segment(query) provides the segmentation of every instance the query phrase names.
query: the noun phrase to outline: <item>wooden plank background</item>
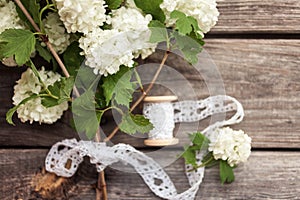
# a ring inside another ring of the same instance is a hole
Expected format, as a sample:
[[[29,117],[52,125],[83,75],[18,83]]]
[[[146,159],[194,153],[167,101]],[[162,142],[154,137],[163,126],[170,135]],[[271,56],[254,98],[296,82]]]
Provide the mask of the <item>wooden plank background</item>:
[[[222,77],[227,94],[235,97],[243,104],[245,111],[245,118],[242,123],[233,127],[243,129],[253,138],[253,152],[248,163],[236,169],[237,180],[233,184],[223,186],[219,184],[217,171],[213,168],[206,171],[205,179],[198,194],[197,199],[300,199],[300,153],[299,149],[300,143],[300,36],[300,0],[268,0],[264,1],[252,0],[220,0],[218,5],[220,13],[219,23],[207,37],[205,49],[210,55],[217,66]],[[13,86],[24,70],[0,66],[0,195],[0,199],[43,199],[34,190],[34,178],[41,170],[47,150],[56,142],[66,138],[78,137],[76,133],[69,124],[71,113],[66,112],[62,119],[54,125],[22,124],[15,117],[16,127],[8,125],[5,120],[5,113],[11,106],[11,99],[13,92]],[[110,169],[106,172],[110,199],[157,199],[142,182],[138,175],[127,174]],[[59,191],[54,199],[95,199],[95,194],[92,185],[96,180],[97,175],[94,168],[86,162],[81,167],[78,173],[64,188]],[[198,91],[196,96],[190,98],[203,98],[209,95],[204,80],[179,62],[173,60],[167,63],[182,73]],[[179,188],[187,188],[187,183],[183,171],[183,161],[179,160],[166,169]],[[113,142],[124,142],[147,151],[153,151],[144,146],[142,138],[130,137],[119,132]],[[108,133],[113,127],[113,123],[109,120],[102,126]],[[157,61],[158,57],[154,55],[149,61]],[[182,85],[179,80],[178,86]]]

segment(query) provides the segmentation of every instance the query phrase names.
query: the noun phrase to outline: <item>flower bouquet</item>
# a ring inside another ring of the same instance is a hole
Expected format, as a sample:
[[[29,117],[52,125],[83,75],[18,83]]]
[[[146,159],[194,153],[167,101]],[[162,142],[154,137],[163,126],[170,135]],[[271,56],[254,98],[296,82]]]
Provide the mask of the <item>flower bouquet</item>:
[[[219,13],[217,9],[215,0],[58,0],[47,0],[43,1],[33,0],[18,0],[12,1],[0,0],[1,21],[0,26],[0,59],[3,64],[11,67],[22,66],[27,68],[14,87],[14,95],[12,99],[14,107],[7,112],[6,119],[8,123],[13,124],[12,116],[16,113],[18,117],[22,122],[51,124],[56,122],[67,109],[72,109],[75,127],[82,139],[95,141],[67,141],[60,143],[68,147],[60,152],[55,145],[46,160],[46,169],[59,175],[67,177],[72,176],[83,156],[90,156],[100,174],[100,183],[106,185],[103,174],[105,167],[118,160],[132,164],[155,194],[166,199],[193,199],[201,182],[203,175],[201,171],[206,166],[213,166],[219,163],[221,183],[232,182],[234,178],[232,170],[241,162],[245,162],[250,155],[251,139],[241,131],[234,131],[223,124],[206,131],[191,134],[191,143],[185,147],[182,153],[187,165],[187,173],[192,174],[195,180],[191,185],[191,189],[181,195],[177,193],[168,177],[163,180],[169,189],[164,188],[164,193],[145,178],[145,170],[140,170],[141,164],[134,164],[138,159],[138,155],[146,162],[145,166],[156,169],[164,175],[163,169],[149,157],[131,147],[121,144],[111,147],[106,146],[105,142],[109,142],[119,130],[130,135],[137,133],[148,133],[154,128],[150,119],[141,114],[133,114],[134,110],[149,93],[163,68],[168,57],[174,51],[179,51],[186,61],[191,64],[199,63],[198,56],[204,44],[204,35],[216,24]],[[148,86],[144,88],[140,75],[139,62],[145,59],[154,53],[159,45],[163,46],[164,52],[158,68]],[[120,122],[113,132],[108,135],[101,135],[101,128],[100,123],[104,113],[110,110],[116,111],[121,118]],[[72,160],[71,168],[67,169],[61,165],[66,157]],[[34,57],[40,57],[47,66],[43,66],[35,61]],[[94,152],[106,152],[108,156],[102,157]],[[133,103],[133,93],[138,93],[139,98]],[[103,199],[108,198],[104,186],[103,193]],[[67,152],[74,157],[66,156]]]

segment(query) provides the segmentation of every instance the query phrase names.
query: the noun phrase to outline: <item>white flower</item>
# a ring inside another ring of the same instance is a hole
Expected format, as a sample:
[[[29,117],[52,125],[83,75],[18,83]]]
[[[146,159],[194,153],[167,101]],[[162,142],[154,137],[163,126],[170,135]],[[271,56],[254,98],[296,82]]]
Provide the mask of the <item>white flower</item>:
[[[97,27],[102,26],[109,17],[104,13],[106,12],[105,7],[105,0],[55,0],[60,18],[63,22],[66,28],[68,33],[82,32],[82,33],[86,34],[91,31]]]
[[[213,155],[216,160],[220,159],[225,160],[227,160],[228,164],[233,167],[241,162],[243,162],[247,161],[248,157],[250,156],[251,150],[251,138],[241,130],[237,131],[235,131],[228,127],[224,128],[220,128],[216,130],[217,136],[216,138],[212,139],[211,143],[209,144],[209,148],[208,150],[213,152]]]
[[[149,41],[151,34],[151,32],[148,26],[149,22],[152,20],[152,16],[148,14],[144,16],[141,14],[139,10],[132,8],[128,8],[122,7],[112,11],[112,15],[111,22],[112,28],[117,30],[121,32],[128,32],[128,39],[132,44],[133,54],[135,58],[139,57],[141,55],[142,59],[144,59],[150,55],[154,52],[157,45],[156,43],[150,43]]]
[[[83,50],[82,54],[85,55],[86,60],[85,63],[88,67],[94,68],[94,74],[100,74],[105,76],[116,73],[119,69],[120,65],[124,65],[130,67],[132,67],[134,63],[133,60],[134,56],[132,54],[131,48],[132,44],[128,40],[127,34],[121,33],[115,29],[111,30],[102,30],[98,28],[82,37],[79,40],[79,46]]]
[[[55,50],[56,51],[61,54],[62,53],[66,50],[70,43],[70,36],[66,31],[63,25],[62,21],[60,21],[59,16],[56,14],[58,13],[49,13],[48,15],[43,21],[46,34],[48,35],[49,41],[52,45]]]
[[[68,109],[68,102],[63,102],[62,104],[48,108],[44,107],[41,103],[41,98],[38,98],[31,100],[24,104],[20,106],[17,110],[18,116],[22,122],[30,121],[32,124],[34,120],[40,123],[44,123],[51,124],[58,120],[62,116],[63,112]],[[22,74],[21,79],[17,80],[17,85],[14,86],[14,90],[13,103],[14,105],[18,105],[21,101],[33,94],[39,94],[42,89],[42,85],[34,74],[30,68]],[[60,80],[60,75],[51,71],[46,71],[43,67],[39,72],[41,79],[45,84],[46,86],[53,85],[55,82]]]
[[[166,21],[168,26],[170,26],[174,25],[175,21],[171,19],[170,18],[170,13],[175,10],[181,11],[182,12],[189,16],[191,16],[195,18],[198,22],[199,27],[202,31],[203,33],[207,33],[216,23],[218,19],[219,14],[218,10],[216,6],[217,6],[216,0],[164,0],[162,4],[160,6],[165,13],[166,15]]]
[[[13,1],[1,0],[0,1],[0,17],[1,21],[0,26],[0,34],[7,29],[13,28],[18,29],[24,29],[25,27],[18,15],[16,11],[16,7]]]

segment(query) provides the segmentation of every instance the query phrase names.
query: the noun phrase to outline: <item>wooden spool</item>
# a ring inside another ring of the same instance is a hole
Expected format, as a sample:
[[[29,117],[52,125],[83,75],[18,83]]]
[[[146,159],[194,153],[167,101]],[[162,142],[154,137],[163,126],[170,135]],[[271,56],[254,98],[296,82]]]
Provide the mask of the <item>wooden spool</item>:
[[[148,139],[144,140],[144,144],[148,146],[166,146],[175,145],[179,143],[179,142],[178,138],[173,138],[175,137],[168,139]],[[176,96],[148,96],[144,98],[144,102],[149,103],[153,103],[170,102],[177,101],[178,99],[178,97]]]

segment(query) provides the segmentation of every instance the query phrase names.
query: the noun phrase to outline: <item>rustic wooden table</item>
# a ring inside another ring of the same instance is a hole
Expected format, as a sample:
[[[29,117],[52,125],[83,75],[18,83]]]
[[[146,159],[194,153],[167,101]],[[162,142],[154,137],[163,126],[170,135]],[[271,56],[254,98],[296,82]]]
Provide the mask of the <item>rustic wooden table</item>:
[[[214,60],[222,76],[227,94],[235,97],[243,104],[245,111],[245,120],[233,128],[244,129],[253,139],[253,152],[248,162],[236,169],[236,181],[229,185],[220,186],[217,169],[208,169],[198,195],[197,199],[300,199],[300,62],[300,0],[219,0],[220,19],[218,24],[206,38],[206,49]],[[63,119],[54,125],[22,124],[16,119],[16,127],[8,125],[5,120],[5,113],[11,106],[11,99],[13,92],[13,86],[19,78],[23,68],[17,70],[1,66],[0,71],[0,160],[0,200],[25,199],[42,199],[34,190],[32,183],[36,182],[34,178],[44,165],[45,156],[51,145],[63,139],[77,136],[68,123],[70,113],[66,113]],[[157,199],[145,185],[140,177],[135,174],[128,174],[111,169],[107,169],[106,175],[109,199]],[[97,176],[95,169],[85,162],[74,178],[53,194],[54,199],[95,199],[95,191],[92,185],[96,182]],[[183,160],[180,159],[166,169],[177,186],[182,190],[188,188],[187,180],[183,172]],[[146,151],[152,150],[144,147],[141,139],[130,138],[119,132],[114,142],[120,141],[129,143]],[[184,69],[184,75],[196,86],[204,82]],[[204,88],[199,97],[203,97],[209,95]]]

